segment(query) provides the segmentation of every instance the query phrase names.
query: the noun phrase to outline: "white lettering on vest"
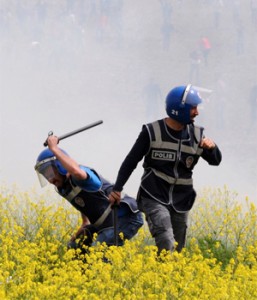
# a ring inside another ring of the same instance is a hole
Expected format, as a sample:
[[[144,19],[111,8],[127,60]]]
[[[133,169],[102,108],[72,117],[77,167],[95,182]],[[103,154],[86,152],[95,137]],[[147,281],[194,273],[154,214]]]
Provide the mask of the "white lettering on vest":
[[[152,159],[165,160],[171,161],[175,161],[175,156],[176,158],[175,152],[162,151],[154,150],[152,152]]]

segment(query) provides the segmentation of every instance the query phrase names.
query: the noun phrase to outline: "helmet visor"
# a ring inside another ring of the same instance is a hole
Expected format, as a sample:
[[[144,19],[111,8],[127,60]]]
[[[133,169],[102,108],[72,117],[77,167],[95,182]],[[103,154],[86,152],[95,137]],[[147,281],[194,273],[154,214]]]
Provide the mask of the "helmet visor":
[[[192,106],[197,106],[202,103],[204,102],[208,102],[210,97],[212,93],[212,90],[206,88],[190,85],[188,85],[184,93],[182,101],[182,104],[188,104]]]
[[[54,157],[50,157],[52,158],[47,159],[36,164],[35,169],[37,173],[38,177],[41,187],[42,187],[46,186],[48,182],[52,180],[56,175],[57,170],[54,162],[56,158]]]
[[[48,182],[46,178],[41,174],[37,171],[36,171],[39,181],[40,185],[42,188],[46,186]]]

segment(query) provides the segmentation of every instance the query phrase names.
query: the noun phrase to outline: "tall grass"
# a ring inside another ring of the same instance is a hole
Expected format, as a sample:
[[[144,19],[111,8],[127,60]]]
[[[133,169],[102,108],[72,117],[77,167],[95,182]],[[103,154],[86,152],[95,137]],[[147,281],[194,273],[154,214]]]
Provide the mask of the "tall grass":
[[[249,246],[254,244],[257,240],[257,210],[255,205],[246,198],[244,203],[237,201],[237,192],[229,191],[225,185],[222,189],[205,189],[199,196],[191,214],[189,229],[189,240],[195,238],[204,254],[204,255],[209,256],[209,251],[213,255],[224,264],[226,264],[232,256],[233,257],[238,247],[242,247],[244,250]]]
[[[90,248],[88,254],[78,259],[80,253],[73,250],[67,251],[66,244],[74,230],[79,226],[80,218],[79,214],[63,200],[50,192],[39,196],[33,192],[19,192],[2,187],[0,197],[0,299],[128,299],[257,299],[257,218],[256,207],[251,203],[240,204],[236,199],[236,194],[230,191],[225,187],[221,189],[206,189],[199,196],[195,206],[191,213],[187,244],[186,248],[180,253],[167,254],[163,252],[161,257],[157,257],[157,250],[146,226],[140,230],[139,234],[131,241],[127,241],[123,247],[108,247],[100,245]]]

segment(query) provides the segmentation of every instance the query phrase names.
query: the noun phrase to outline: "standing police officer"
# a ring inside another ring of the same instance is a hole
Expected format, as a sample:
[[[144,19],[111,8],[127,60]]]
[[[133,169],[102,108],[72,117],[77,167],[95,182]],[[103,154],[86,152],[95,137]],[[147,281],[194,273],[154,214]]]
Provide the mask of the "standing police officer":
[[[200,157],[207,161],[210,165],[219,165],[222,157],[220,151],[214,141],[208,138],[204,137],[202,127],[193,126],[194,119],[198,114],[198,106],[202,101],[197,88],[191,85],[174,87],[168,94],[166,98],[166,110],[168,117],[143,126],[141,131],[135,143],[123,162],[119,170],[118,175],[109,199],[113,203],[119,203],[122,189],[139,162],[144,158],[143,168],[144,172],[138,194],[138,203],[139,209],[145,213],[148,226],[158,248],[159,254],[163,249],[172,251],[175,249],[180,252],[185,245],[188,219],[188,214],[194,203],[196,197],[196,193],[193,187],[192,175],[194,166],[196,165]]]

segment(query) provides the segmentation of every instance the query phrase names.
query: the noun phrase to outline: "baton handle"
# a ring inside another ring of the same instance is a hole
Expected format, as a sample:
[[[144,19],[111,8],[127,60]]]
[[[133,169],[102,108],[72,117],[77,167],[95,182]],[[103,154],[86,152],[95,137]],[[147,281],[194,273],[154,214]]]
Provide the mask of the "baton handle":
[[[75,135],[76,134],[91,128],[101,124],[104,122],[101,120],[95,122],[85,126],[78,129],[62,135],[59,137],[58,138],[59,141],[71,136]],[[43,145],[46,146],[48,145],[46,140]],[[49,133],[48,136],[53,134],[52,130],[50,135]]]
[[[114,245],[117,246],[118,246],[119,242],[118,243],[119,238],[118,227],[118,206],[116,203],[112,206],[113,210],[113,217],[114,233]]]

